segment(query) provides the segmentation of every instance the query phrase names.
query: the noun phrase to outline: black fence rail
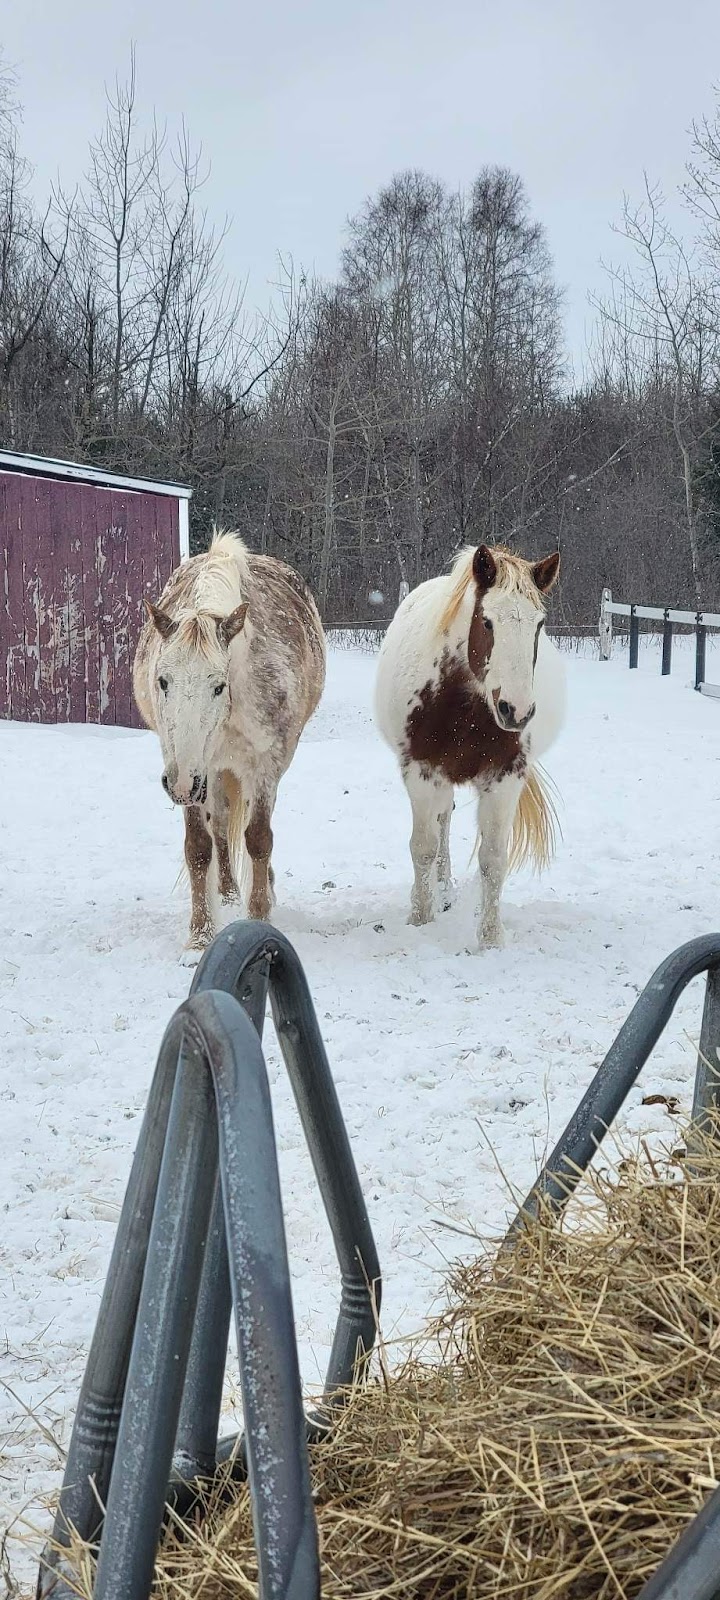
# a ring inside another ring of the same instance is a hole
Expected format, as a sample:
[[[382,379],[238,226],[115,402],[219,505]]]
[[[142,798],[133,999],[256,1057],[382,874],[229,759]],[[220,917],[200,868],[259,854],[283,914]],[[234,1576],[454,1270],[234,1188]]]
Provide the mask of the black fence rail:
[[[627,630],[629,649],[629,668],[638,668],[640,627],[642,621],[662,624],[662,651],[661,674],[671,674],[673,639],[678,628],[695,634],[695,676],[694,687],[697,691],[715,698],[720,697],[720,686],[706,681],[707,633],[720,630],[720,613],[680,610],[676,608],[614,602],[610,589],[602,591],[599,624],[600,652],[602,659],[611,659],[613,639],[613,619],[621,618]]]
[[[380,1298],[380,1277],[375,1246],[329,1066],[302,968],[290,943],[264,924],[237,924],[217,939],[197,971],[190,998],[175,1014],[163,1041],[128,1185],[75,1420],[52,1539],[45,1552],[36,1593],[43,1600],[69,1600],[77,1591],[67,1553],[75,1534],[98,1550],[93,1600],[147,1600],[166,1502],[190,1498],[223,1460],[249,1475],[262,1600],[304,1600],[319,1594],[317,1537],[307,1462],[307,1438],[331,1427],[333,1413],[373,1346]],[[334,1239],[341,1271],[340,1307],[322,1407],[311,1419],[303,1411],[270,1097],[260,1037],[267,993]],[[245,1436],[218,1444],[222,1385],[233,1306],[235,1314],[245,1426]]]

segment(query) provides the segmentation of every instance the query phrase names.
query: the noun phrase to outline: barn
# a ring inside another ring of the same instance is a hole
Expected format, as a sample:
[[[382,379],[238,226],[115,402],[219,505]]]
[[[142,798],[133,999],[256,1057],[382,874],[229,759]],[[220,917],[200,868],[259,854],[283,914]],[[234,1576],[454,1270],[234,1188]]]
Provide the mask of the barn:
[[[89,466],[0,451],[0,532],[3,588],[0,600],[0,716],[20,721],[101,723],[138,727],[139,721],[132,697],[132,659],[143,616],[143,598],[158,596],[174,567],[189,555],[189,488],[111,474]]]

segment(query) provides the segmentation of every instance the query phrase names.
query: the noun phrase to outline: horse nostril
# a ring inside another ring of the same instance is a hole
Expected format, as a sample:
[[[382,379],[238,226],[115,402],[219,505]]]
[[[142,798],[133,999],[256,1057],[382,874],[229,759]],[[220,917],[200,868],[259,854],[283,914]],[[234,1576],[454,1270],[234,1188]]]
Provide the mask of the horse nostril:
[[[190,792],[190,801],[199,801],[203,802],[206,797],[207,787],[207,780],[199,775],[195,775],[193,779],[192,786]]]
[[[165,792],[169,794],[169,786],[167,774],[163,772],[161,782]]]
[[[515,709],[513,705],[505,700],[501,699],[498,702],[498,710],[503,721],[510,722],[515,721]]]

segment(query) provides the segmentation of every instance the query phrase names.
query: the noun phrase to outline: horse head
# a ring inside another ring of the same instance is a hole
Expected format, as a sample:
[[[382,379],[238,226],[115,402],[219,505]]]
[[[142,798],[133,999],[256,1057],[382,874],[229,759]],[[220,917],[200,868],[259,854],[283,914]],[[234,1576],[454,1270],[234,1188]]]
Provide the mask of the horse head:
[[[233,639],[242,632],[248,607],[244,602],[224,618],[199,611],[176,618],[148,600],[147,613],[158,635],[151,686],[156,729],[160,739],[164,764],[162,784],[173,803],[184,806],[204,803],[207,797],[208,775],[214,752],[230,715],[229,654]]]
[[[535,712],[534,675],[540,635],[545,619],[544,597],[556,580],[560,561],[559,552],[532,563],[502,554],[502,571],[494,553],[484,544],[475,550],[472,567],[476,596],[468,640],[468,658],[471,669],[480,682],[496,722],[505,731],[520,732],[529,724]]]

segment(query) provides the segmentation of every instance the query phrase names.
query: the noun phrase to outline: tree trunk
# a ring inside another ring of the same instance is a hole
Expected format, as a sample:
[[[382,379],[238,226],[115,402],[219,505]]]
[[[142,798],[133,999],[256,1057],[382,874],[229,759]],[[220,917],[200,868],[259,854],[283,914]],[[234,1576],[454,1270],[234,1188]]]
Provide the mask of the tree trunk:
[[[415,579],[416,583],[420,583],[422,576],[422,560],[424,527],[421,506],[419,450],[415,442],[412,448],[412,489],[413,519],[415,535],[415,564],[416,570]]]
[[[331,405],[327,423],[328,434],[326,458],[324,506],[324,526],[319,578],[319,610],[324,624],[326,620],[329,586],[330,567],[334,530],[335,493],[334,488],[334,460],[336,437],[336,398]]]
[[[673,425],[676,439],[682,456],[688,536],[695,602],[698,611],[702,610],[703,594],[701,564],[697,533],[697,519],[694,499],[692,465],[689,448],[684,438],[680,416],[680,376],[678,372],[675,385],[673,411]]]
[[[371,451],[368,446],[366,453],[366,457],[359,517],[359,547],[360,557],[364,572],[365,564],[365,524],[371,462]]]
[[[261,553],[265,556],[268,552],[268,529],[270,525],[270,513],[272,501],[272,492],[273,482],[272,473],[268,473],[268,478],[265,502],[261,535]]]

